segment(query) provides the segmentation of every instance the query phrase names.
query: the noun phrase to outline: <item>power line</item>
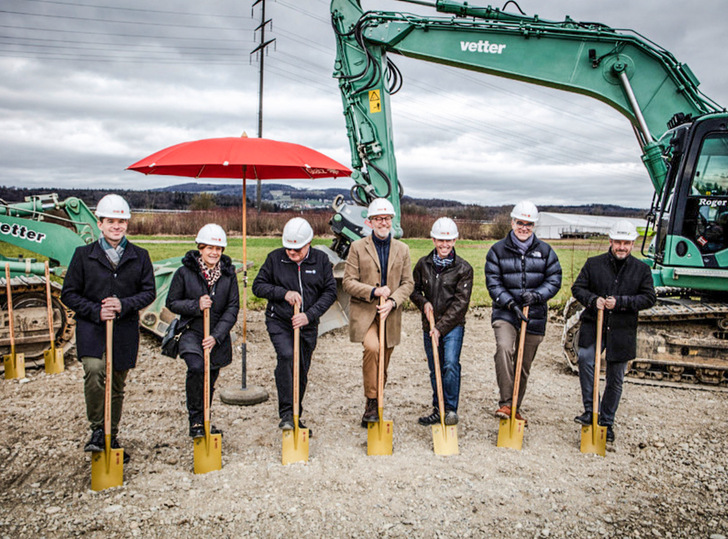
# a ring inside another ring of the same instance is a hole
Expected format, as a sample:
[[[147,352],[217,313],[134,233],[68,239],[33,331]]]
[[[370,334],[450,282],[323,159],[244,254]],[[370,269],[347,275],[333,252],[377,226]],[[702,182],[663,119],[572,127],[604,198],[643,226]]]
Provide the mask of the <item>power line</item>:
[[[170,24],[154,22],[140,21],[122,21],[98,18],[63,15],[42,14],[5,10],[0,9],[0,13],[5,13],[15,15],[20,15],[45,18],[72,20],[88,22],[99,22],[115,24],[129,24],[147,26],[179,28],[194,29],[198,30],[205,29],[220,31],[223,30],[240,31],[240,28],[224,28],[213,26],[187,25],[177,24]]]
[[[75,7],[89,7],[97,9],[105,9],[123,11],[145,13],[150,13],[174,15],[192,16],[216,17],[229,19],[234,18],[247,19],[250,17],[226,14],[219,15],[208,13],[181,12],[171,11],[136,8],[122,7],[92,4],[80,4],[76,2],[64,2],[56,0],[25,0],[25,2],[30,2],[46,4],[65,5]]]

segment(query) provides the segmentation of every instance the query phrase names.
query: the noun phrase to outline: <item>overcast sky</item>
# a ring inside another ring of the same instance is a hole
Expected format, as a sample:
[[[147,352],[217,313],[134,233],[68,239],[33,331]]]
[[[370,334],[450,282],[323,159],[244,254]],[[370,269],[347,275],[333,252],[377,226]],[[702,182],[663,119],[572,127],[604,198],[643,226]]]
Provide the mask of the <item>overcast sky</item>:
[[[156,0],[2,0],[0,22],[0,185],[29,187],[150,188],[190,181],[178,178],[144,176],[124,169],[143,157],[173,144],[207,137],[258,135],[258,57],[249,55],[259,40],[260,4],[251,10],[252,0]],[[542,204],[614,203],[634,207],[648,207],[653,192],[628,120],[603,103],[577,95],[393,56],[404,77],[404,88],[392,98],[394,140],[400,179],[407,195],[426,198],[438,197],[489,205],[513,203],[524,197]],[[347,165],[351,164],[338,86],[332,76],[335,48],[327,0],[266,0],[266,18],[273,19],[265,37],[277,39],[265,58],[264,137],[308,145]],[[577,20],[602,22],[614,28],[632,28],[671,52],[700,78],[702,91],[723,106],[728,105],[728,48],[724,43],[728,4],[723,0],[704,0],[688,3],[675,0],[519,0],[525,13],[556,21],[568,15]],[[361,0],[364,8],[437,15],[433,9],[390,0]],[[350,179],[290,183],[299,187],[351,186]]]

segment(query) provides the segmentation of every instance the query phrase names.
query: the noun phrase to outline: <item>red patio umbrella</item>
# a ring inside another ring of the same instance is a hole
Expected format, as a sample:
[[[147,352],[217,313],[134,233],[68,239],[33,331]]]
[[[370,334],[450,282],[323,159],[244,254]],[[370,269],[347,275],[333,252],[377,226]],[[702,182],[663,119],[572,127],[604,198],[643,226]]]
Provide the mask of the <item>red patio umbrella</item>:
[[[248,393],[246,385],[247,280],[246,213],[246,180],[251,179],[311,179],[351,175],[351,170],[316,150],[297,144],[259,138],[250,138],[244,133],[242,137],[213,138],[181,143],[159,151],[131,165],[127,168],[147,175],[163,175],[202,178],[234,178],[242,180],[243,193],[242,197],[243,271],[243,320],[242,385],[243,393]],[[256,404],[243,397],[239,404]],[[226,401],[230,403],[238,399],[231,396]]]

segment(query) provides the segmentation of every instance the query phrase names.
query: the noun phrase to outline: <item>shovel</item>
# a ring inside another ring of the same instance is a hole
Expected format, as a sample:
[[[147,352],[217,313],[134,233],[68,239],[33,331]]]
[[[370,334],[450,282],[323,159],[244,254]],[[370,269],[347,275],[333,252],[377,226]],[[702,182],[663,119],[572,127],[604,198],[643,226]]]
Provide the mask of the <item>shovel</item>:
[[[284,430],[282,437],[282,464],[287,464],[295,462],[307,462],[309,457],[309,429],[299,428],[299,381],[300,359],[300,328],[295,328],[294,333],[293,368],[293,420],[294,426],[293,430]],[[295,303],[294,310],[294,316],[299,314],[299,305]]]
[[[517,357],[514,375],[514,384],[511,408],[511,415],[509,419],[501,419],[499,429],[497,443],[497,447],[505,447],[520,450],[522,449],[523,433],[525,425],[525,421],[516,419],[516,415],[523,357],[527,325],[527,321],[522,321],[520,330]],[[525,306],[523,309],[524,316],[528,318],[529,307]]]
[[[220,470],[222,465],[221,458],[221,452],[222,434],[210,434],[210,349],[204,349],[204,393],[203,397],[204,401],[203,407],[204,413],[204,427],[205,435],[194,439],[193,443],[194,447],[194,474],[200,474]],[[210,315],[209,308],[204,310],[204,337],[207,338],[210,334]]]
[[[443,392],[439,358],[439,352],[436,340],[433,334],[432,339],[432,345],[439,413],[440,417],[440,424],[432,424],[432,431],[434,451],[436,455],[455,455],[459,453],[457,431],[457,425],[446,426],[444,420],[445,415],[444,404],[444,396]],[[431,331],[435,325],[433,312],[428,317]]]
[[[598,426],[599,400],[600,392],[599,388],[600,366],[602,351],[602,339],[603,317],[604,313],[603,309],[598,309],[596,335],[596,342],[594,372],[594,383],[592,425],[586,426],[582,426],[581,433],[581,453],[588,453],[597,454],[604,457],[606,454],[606,427]]]
[[[50,349],[44,352],[45,368],[45,372],[49,374],[54,374],[63,372],[64,368],[63,353],[62,349],[56,349],[55,344],[55,335],[53,321],[53,313],[50,281],[49,274],[49,264],[46,260],[45,265],[46,295],[47,297],[47,313],[49,330],[50,344]]]
[[[5,267],[6,283],[6,288],[8,311],[8,324],[10,336],[10,343],[11,349],[9,355],[3,355],[5,374],[5,379],[20,379],[25,378],[25,361],[23,353],[16,353],[15,348],[14,318],[13,311],[12,289],[11,288],[9,264],[6,263]]]
[[[378,374],[377,402],[378,404],[378,422],[368,424],[367,448],[367,455],[391,455],[393,443],[393,421],[384,421],[383,416],[384,365],[385,359],[385,322],[380,315],[379,322],[379,351]],[[380,306],[384,305],[385,299],[380,297]]]
[[[104,451],[92,453],[91,484],[92,490],[97,491],[123,485],[123,449],[114,449],[110,448],[111,434],[111,396],[113,372],[112,350],[113,346],[113,320],[106,320],[106,364],[105,387],[104,419],[105,447]]]

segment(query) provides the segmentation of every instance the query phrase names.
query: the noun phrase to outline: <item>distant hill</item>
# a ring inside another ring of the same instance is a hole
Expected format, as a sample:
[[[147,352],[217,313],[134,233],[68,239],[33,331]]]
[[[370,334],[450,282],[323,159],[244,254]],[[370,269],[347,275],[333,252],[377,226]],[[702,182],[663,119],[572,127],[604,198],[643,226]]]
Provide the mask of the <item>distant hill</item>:
[[[191,182],[146,191],[125,190],[54,189],[48,188],[32,189],[0,186],[0,199],[10,203],[23,201],[26,196],[51,193],[57,193],[61,200],[72,196],[80,198],[93,208],[100,198],[111,192],[124,196],[133,208],[175,210],[187,209],[195,198],[204,193],[212,195],[216,207],[241,207],[242,184],[200,183]],[[350,189],[344,188],[309,189],[262,181],[262,201],[265,212],[294,209],[311,210],[328,210],[333,199],[338,195],[343,195],[348,201]],[[446,212],[452,217],[483,221],[490,221],[511,210],[512,205],[484,206],[443,199],[423,199],[406,196],[402,200],[403,211],[412,214],[433,214]],[[646,209],[629,208],[608,204],[590,204],[586,205],[539,205],[541,211],[627,217],[644,217]],[[256,182],[249,182],[247,192],[248,202],[252,205],[256,198]]]

